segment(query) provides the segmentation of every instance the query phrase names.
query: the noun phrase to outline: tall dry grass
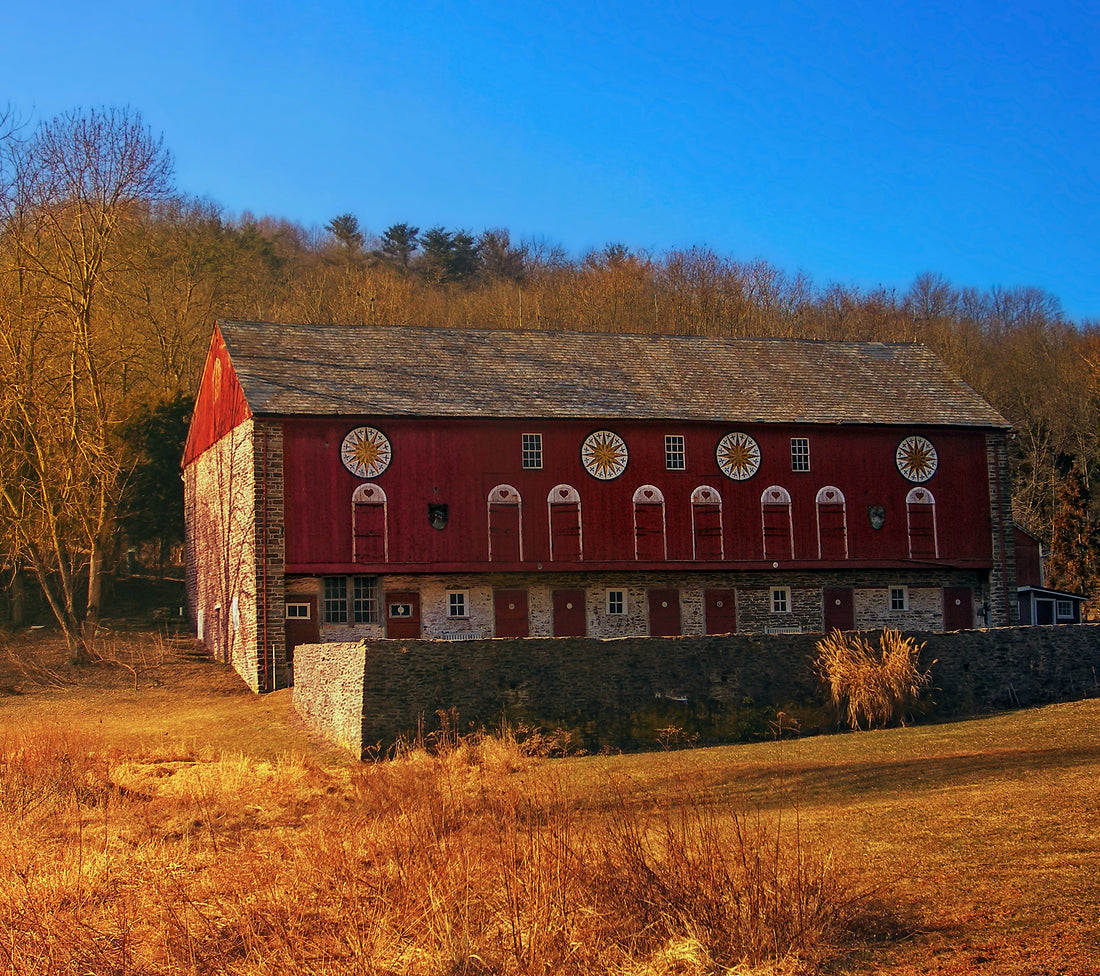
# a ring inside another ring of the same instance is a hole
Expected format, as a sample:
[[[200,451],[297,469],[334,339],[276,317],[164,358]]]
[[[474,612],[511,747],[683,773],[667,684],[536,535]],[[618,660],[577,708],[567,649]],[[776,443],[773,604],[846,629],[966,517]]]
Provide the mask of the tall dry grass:
[[[825,955],[853,917],[855,899],[843,889],[829,861],[812,856],[796,825],[744,811],[727,812],[685,786],[655,808],[639,807],[626,790],[613,789],[585,804],[568,795],[561,765],[532,756],[507,737],[455,737],[434,752],[411,748],[393,761],[329,771],[300,760],[270,763],[189,753],[128,755],[106,751],[93,742],[44,733],[0,740],[0,971],[5,973],[232,974],[570,974],[725,973],[738,966],[797,971]]]
[[[883,727],[895,721],[904,722],[908,714],[931,685],[931,668],[921,670],[919,659],[924,644],[917,645],[913,638],[905,637],[897,630],[886,629],[880,637],[877,649],[859,634],[834,630],[818,643],[814,669],[829,688],[833,704],[841,711],[848,726],[853,729]]]

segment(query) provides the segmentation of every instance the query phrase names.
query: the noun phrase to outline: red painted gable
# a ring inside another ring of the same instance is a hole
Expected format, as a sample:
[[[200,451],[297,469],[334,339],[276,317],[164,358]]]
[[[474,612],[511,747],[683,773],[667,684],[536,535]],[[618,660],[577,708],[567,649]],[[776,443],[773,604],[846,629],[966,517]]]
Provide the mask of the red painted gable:
[[[196,399],[181,466],[186,467],[228,432],[253,415],[247,403],[244,392],[233,368],[232,362],[219,328],[215,327]]]

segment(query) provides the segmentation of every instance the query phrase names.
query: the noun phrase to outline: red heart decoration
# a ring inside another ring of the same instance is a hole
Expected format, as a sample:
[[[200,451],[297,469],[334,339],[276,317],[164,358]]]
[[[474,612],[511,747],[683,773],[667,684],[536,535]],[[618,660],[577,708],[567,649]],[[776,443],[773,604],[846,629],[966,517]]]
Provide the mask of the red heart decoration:
[[[701,492],[701,497],[705,499],[709,499],[711,496],[711,492],[709,491],[705,491]]]
[[[374,496],[374,490],[375,489],[371,488],[364,491],[364,495],[369,498]]]
[[[915,496],[918,501],[923,501],[925,493],[922,491],[915,492]]]
[[[559,493],[562,498],[567,498],[569,495],[569,490],[564,488],[559,489]]]
[[[771,493],[771,494],[774,499],[778,499],[782,496],[781,495],[779,491],[774,491],[774,489]]]
[[[645,490],[643,493],[646,498],[652,498],[654,493],[650,490]]]
[[[825,493],[827,499],[831,500],[835,497],[835,493],[832,491],[828,491]]]
[[[505,498],[509,496],[509,491],[505,489],[501,489],[498,495],[502,498]]]

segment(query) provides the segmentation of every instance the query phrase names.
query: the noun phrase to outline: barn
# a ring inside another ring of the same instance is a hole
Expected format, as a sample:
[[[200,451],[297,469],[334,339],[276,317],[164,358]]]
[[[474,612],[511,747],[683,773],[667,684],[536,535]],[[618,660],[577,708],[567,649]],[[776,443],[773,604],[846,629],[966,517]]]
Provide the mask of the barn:
[[[1017,606],[1006,421],[920,344],[367,326],[297,325],[222,320],[214,329],[183,458],[189,605],[199,638],[259,691],[292,683],[295,644],[366,639],[679,635],[810,632],[890,626],[927,631],[1013,624]]]

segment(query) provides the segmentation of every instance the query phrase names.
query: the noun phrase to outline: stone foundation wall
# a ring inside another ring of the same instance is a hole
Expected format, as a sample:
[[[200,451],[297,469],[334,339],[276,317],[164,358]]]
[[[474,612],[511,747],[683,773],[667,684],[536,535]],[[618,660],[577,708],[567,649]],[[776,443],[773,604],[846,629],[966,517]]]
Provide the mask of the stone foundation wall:
[[[599,639],[581,638],[465,641],[379,641],[300,647],[296,660],[295,705],[308,723],[359,755],[437,725],[436,711],[456,709],[460,723],[496,727],[504,717],[549,729],[572,729],[586,747],[653,747],[653,731],[665,725],[701,729],[700,742],[763,737],[781,709],[802,724],[804,733],[832,729],[837,722],[811,664],[820,635],[806,635]],[[943,718],[1100,695],[1100,625],[1081,625],[1052,628],[1012,628],[914,636],[925,644],[921,662],[931,667],[934,685],[930,715]],[[355,707],[361,720],[356,739]]]
[[[521,589],[527,592],[530,635],[550,637],[553,631],[552,593],[558,589],[584,589],[588,636],[595,638],[645,637],[649,633],[648,589],[674,587],[680,590],[681,629],[684,636],[702,636],[705,631],[705,589],[710,588],[735,588],[737,632],[763,634],[776,627],[801,628],[805,633],[823,631],[822,587],[852,587],[856,626],[862,630],[888,626],[914,630],[938,631],[943,625],[942,586],[970,586],[975,597],[971,615],[975,627],[983,625],[983,607],[991,600],[987,573],[975,570],[921,568],[917,569],[858,569],[817,573],[805,572],[603,572],[560,574],[516,574],[384,575],[376,577],[380,603],[377,623],[321,624],[321,640],[341,641],[372,640],[385,636],[385,592],[414,591],[420,593],[422,637],[428,639],[462,631],[492,638],[495,627],[493,596],[494,589]],[[287,582],[287,594],[323,598],[323,580],[318,577],[296,577]],[[448,593],[456,589],[467,593],[468,617],[458,619],[447,617]],[[769,589],[775,585],[790,588],[791,605],[788,613],[772,613]],[[625,613],[616,615],[606,613],[605,598],[608,589],[622,590],[626,594]],[[891,611],[889,587],[903,586],[909,590],[909,610]]]

